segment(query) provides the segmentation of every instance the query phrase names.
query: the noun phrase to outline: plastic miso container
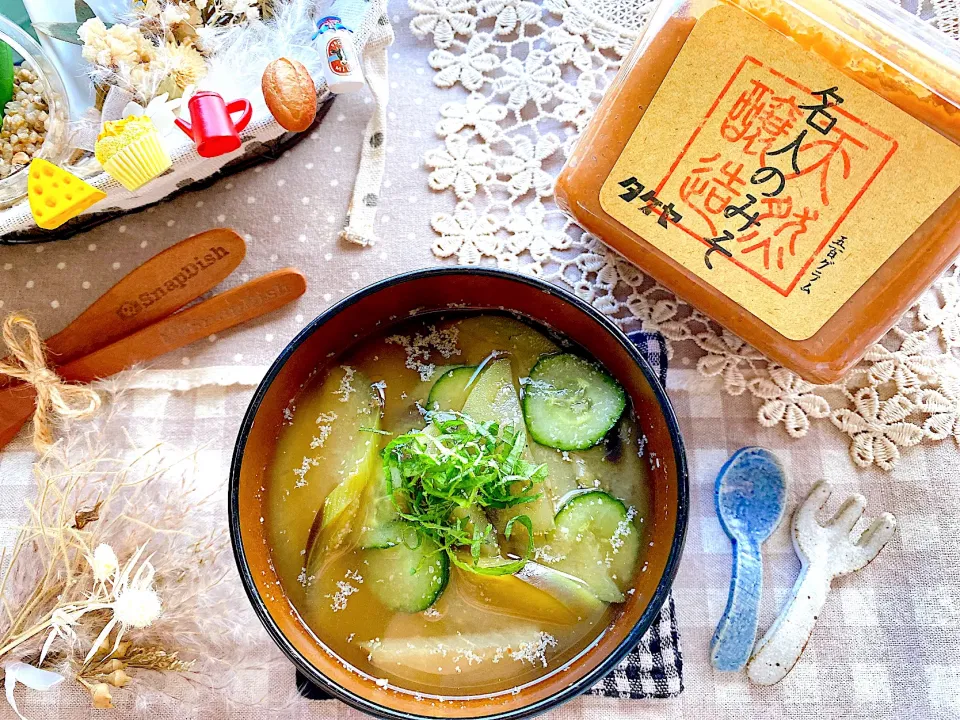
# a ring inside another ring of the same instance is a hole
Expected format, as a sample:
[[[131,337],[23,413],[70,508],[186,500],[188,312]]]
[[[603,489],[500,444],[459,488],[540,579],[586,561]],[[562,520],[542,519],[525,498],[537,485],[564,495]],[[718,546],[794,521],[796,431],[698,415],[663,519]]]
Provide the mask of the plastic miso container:
[[[556,194],[561,207],[581,225],[676,294],[780,364],[813,382],[830,382],[840,378],[946,268],[960,249],[960,51],[948,38],[887,1],[819,0],[662,0],[584,132],[557,181]]]

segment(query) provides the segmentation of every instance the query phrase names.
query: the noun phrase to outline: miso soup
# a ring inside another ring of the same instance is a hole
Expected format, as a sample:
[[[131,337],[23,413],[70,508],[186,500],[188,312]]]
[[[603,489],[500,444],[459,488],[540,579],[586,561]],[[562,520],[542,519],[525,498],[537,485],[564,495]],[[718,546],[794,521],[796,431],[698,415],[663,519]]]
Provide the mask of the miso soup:
[[[410,320],[328,362],[290,403],[268,475],[266,531],[281,586],[303,621],[332,653],[357,670],[396,688],[427,696],[455,697],[505,692],[536,680],[574,659],[602,633],[631,589],[633,573],[642,565],[649,486],[642,429],[621,386],[605,369],[568,342],[507,315],[437,314]]]

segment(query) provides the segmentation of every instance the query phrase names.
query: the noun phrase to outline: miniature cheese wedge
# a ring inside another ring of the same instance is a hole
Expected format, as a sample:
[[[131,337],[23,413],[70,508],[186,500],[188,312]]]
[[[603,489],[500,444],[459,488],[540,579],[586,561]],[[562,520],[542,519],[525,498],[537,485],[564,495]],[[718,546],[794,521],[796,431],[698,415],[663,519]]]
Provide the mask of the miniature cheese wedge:
[[[55,229],[70,219],[77,216],[96,203],[105,198],[106,194],[87,183],[76,176],[41,158],[35,158],[29,166],[28,185],[28,195],[31,212],[38,226],[44,229]]]

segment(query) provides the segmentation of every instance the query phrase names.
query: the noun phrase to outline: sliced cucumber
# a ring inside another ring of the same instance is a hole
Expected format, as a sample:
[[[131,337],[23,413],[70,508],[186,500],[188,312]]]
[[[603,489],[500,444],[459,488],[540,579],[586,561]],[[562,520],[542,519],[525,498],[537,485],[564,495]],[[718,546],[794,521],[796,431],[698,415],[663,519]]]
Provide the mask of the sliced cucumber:
[[[619,383],[595,364],[573,354],[556,354],[541,358],[531,371],[524,395],[523,410],[527,426],[533,439],[543,445],[562,450],[580,450],[589,448],[599,443],[620,418],[626,406],[626,395]]]
[[[625,506],[621,501],[600,490],[587,490],[568,494],[555,518],[556,528],[539,554],[545,564],[583,580],[602,601],[609,602],[622,602],[625,598],[624,592],[630,587],[639,551],[639,535]]]
[[[359,535],[358,542],[361,549],[381,549],[391,547],[402,542],[402,526],[399,521],[399,514],[396,504],[390,495],[382,462],[377,467],[374,480],[369,487],[369,491],[365,500],[365,519]]]
[[[426,408],[432,411],[454,411],[458,412],[462,409],[468,395],[471,383],[477,373],[477,368],[472,365],[450,369],[443,373],[431,388],[427,399]]]
[[[388,608],[396,611],[412,613],[423,611],[432,605],[444,591],[449,578],[449,559],[434,541],[425,537],[417,548],[411,548],[405,543],[400,543],[388,548],[367,550],[365,560],[368,566],[365,576],[377,598]],[[414,536],[402,530],[401,535],[408,539]]]
[[[404,542],[405,523],[396,520],[364,527],[361,532],[358,540],[360,548],[366,550],[391,548]]]

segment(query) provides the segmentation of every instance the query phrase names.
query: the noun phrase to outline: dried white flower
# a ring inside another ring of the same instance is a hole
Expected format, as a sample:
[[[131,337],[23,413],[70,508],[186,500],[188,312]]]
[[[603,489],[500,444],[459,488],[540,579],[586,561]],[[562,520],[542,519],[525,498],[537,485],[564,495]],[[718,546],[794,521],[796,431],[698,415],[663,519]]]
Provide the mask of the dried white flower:
[[[102,67],[113,68],[123,65],[134,65],[148,63],[153,59],[155,52],[154,46],[138,29],[119,23],[107,28],[99,18],[93,18],[84,22],[78,30],[78,35],[83,43],[82,55],[84,59]]]
[[[117,571],[119,567],[119,562],[116,553],[110,545],[100,543],[94,551],[92,558],[88,558],[94,574],[94,579],[98,582],[104,583],[111,579]]]
[[[160,19],[164,22],[170,25],[174,25],[178,23],[189,21],[190,17],[190,13],[185,8],[175,4],[169,4],[164,7],[160,13]]]
[[[137,628],[146,628],[160,617],[162,609],[160,598],[156,591],[151,588],[131,588],[119,595],[113,604],[114,617],[121,623]]]
[[[185,89],[192,85],[196,85],[207,73],[206,61],[200,52],[189,42],[180,43],[169,42],[157,48],[156,55],[156,62],[162,66],[173,80],[177,88],[177,97]]]
[[[9,660],[28,657],[38,667],[51,667],[87,688],[103,708],[110,704],[109,694],[129,683],[130,667],[152,671],[137,680],[147,687],[163,682],[155,672],[185,672],[194,664],[178,659],[178,651],[219,659],[217,652],[232,660],[233,642],[247,642],[247,628],[229,616],[237,600],[234,589],[225,586],[220,560],[226,542],[219,529],[208,529],[197,510],[213,505],[207,491],[194,483],[195,456],[154,446],[145,451],[129,445],[126,438],[111,446],[103,440],[108,434],[82,426],[65,430],[68,439],[42,456],[33,468],[41,490],[12,552],[13,560],[4,570],[4,612],[10,631],[3,644],[4,667],[0,670],[19,697],[27,681],[9,667]],[[131,700],[138,707],[151,704],[138,701],[151,693],[137,691]],[[0,699],[0,717],[18,718]],[[229,643],[210,645],[209,637],[228,636]],[[108,382],[108,392],[118,393],[120,386]]]
[[[169,101],[167,93],[163,93],[152,99],[145,107],[134,101],[129,102],[124,108],[122,117],[146,115],[151,119],[160,135],[165,136],[174,132],[176,128],[174,121],[181,104],[180,97]]]
[[[31,689],[43,692],[47,691],[63,682],[65,678],[60,674],[28,665],[22,662],[13,662],[4,665],[5,681],[4,680],[6,699],[10,706],[21,720],[28,720],[20,712],[15,701],[14,692],[18,682]]]
[[[162,604],[159,596],[153,587],[154,568],[148,559],[139,562],[145,547],[140,547],[131,558],[118,572],[112,586],[110,594],[103,602],[93,602],[81,609],[79,614],[96,609],[110,609],[113,615],[91,646],[83,663],[88,663],[116,626],[120,626],[112,649],[117,649],[127,627],[144,628],[150,625],[159,618],[162,612]]]

